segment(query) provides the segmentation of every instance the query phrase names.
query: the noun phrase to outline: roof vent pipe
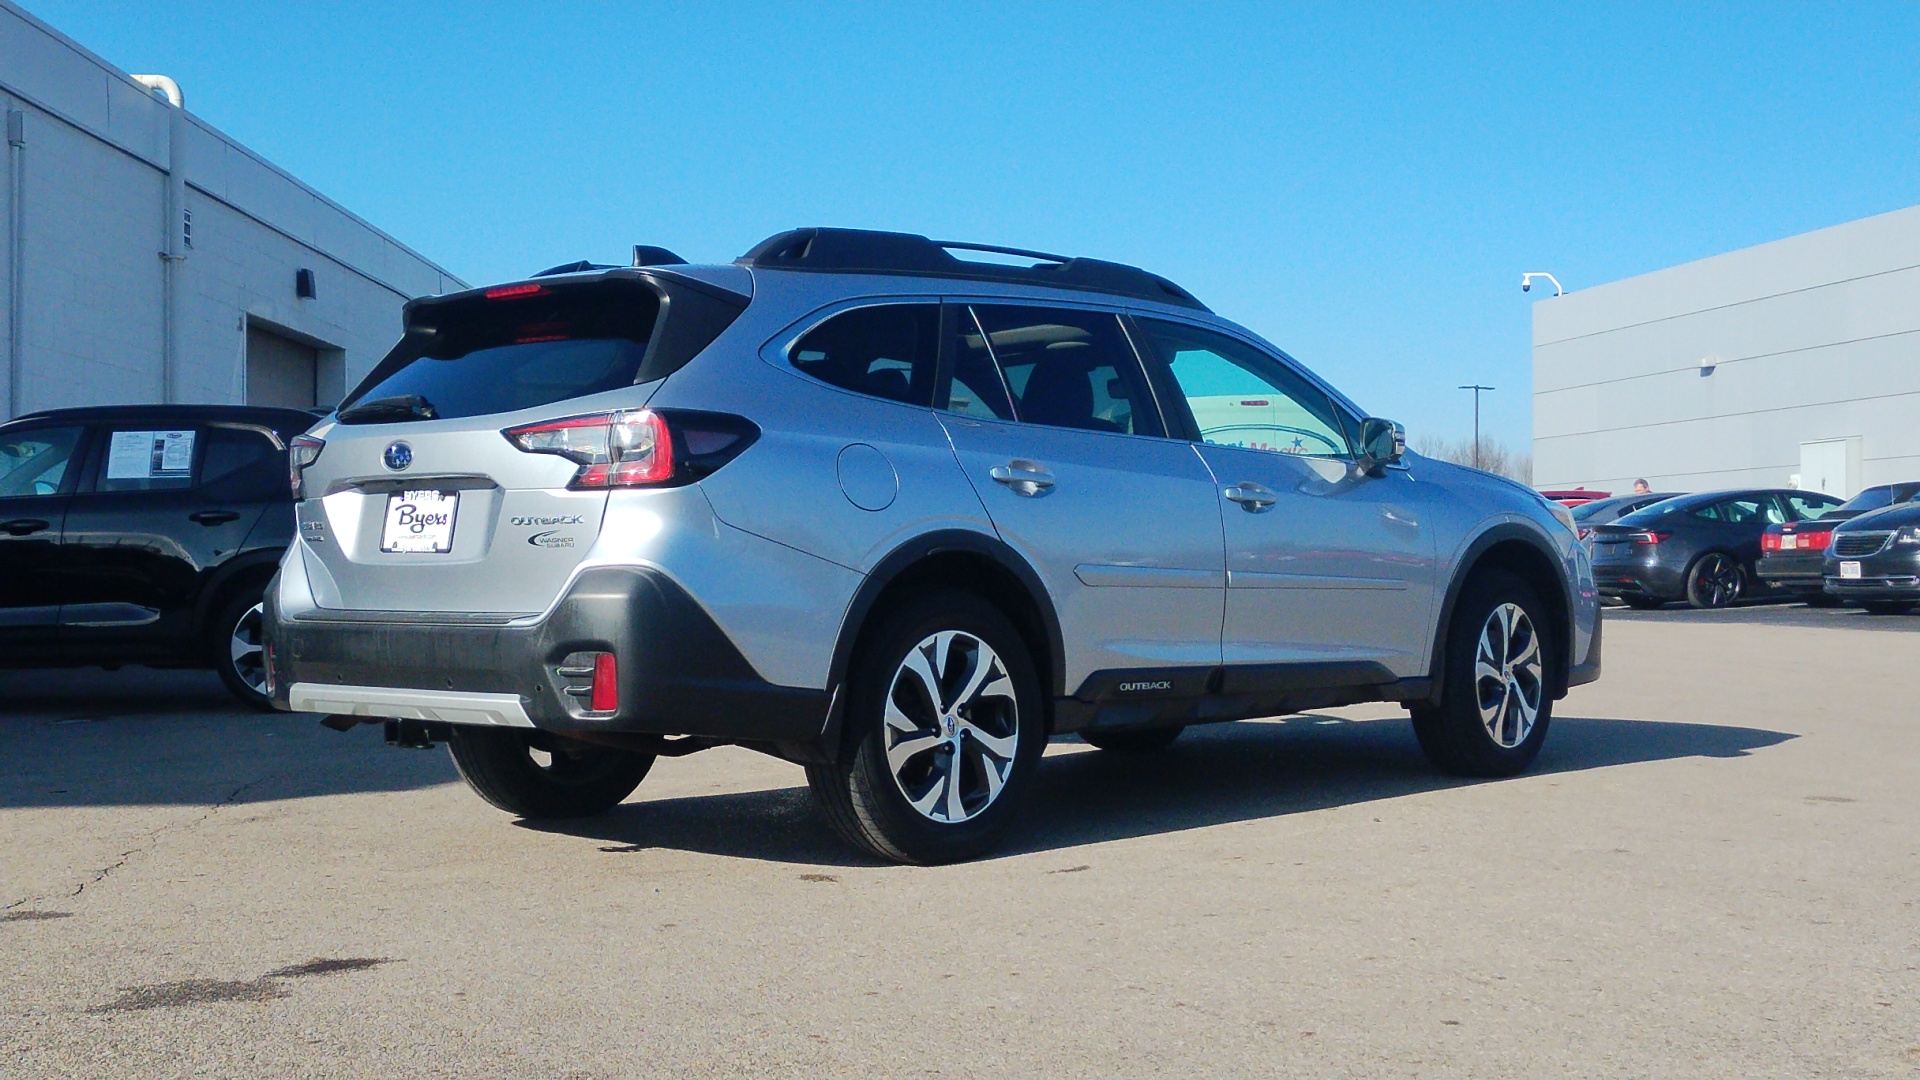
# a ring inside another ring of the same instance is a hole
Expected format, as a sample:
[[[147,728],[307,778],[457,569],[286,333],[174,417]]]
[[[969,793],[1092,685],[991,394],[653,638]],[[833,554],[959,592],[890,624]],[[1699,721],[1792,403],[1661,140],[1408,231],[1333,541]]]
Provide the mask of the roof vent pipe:
[[[174,108],[184,109],[184,96],[178,83],[170,76],[154,74],[135,74],[130,76],[136,82],[152,90],[163,94]]]

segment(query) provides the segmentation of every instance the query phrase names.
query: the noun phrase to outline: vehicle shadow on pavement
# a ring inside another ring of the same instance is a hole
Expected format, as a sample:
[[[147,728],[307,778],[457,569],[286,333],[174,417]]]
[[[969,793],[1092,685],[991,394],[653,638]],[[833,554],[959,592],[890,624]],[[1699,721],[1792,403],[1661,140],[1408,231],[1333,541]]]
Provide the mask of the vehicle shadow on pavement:
[[[1168,750],[1139,756],[1105,751],[1054,752],[1044,760],[1038,788],[1019,826],[992,858],[1277,816],[1498,781],[1467,780],[1439,774],[1426,762],[1405,719],[1365,720],[1310,714],[1281,719],[1193,728]],[[847,866],[874,865],[835,837],[802,787],[646,802],[644,785],[638,798],[599,818],[525,825],[531,829],[598,840],[610,855],[669,849],[788,863]],[[1792,734],[1758,729],[1661,721],[1556,718],[1544,751],[1527,777],[1690,757],[1736,758],[1796,737]]]
[[[454,782],[459,779],[445,753],[397,752],[385,746],[378,725],[343,734],[321,728],[313,715],[257,712],[236,703],[211,672],[128,670],[113,672],[93,670],[0,672],[0,809],[39,807],[209,805],[342,794],[410,790]]]

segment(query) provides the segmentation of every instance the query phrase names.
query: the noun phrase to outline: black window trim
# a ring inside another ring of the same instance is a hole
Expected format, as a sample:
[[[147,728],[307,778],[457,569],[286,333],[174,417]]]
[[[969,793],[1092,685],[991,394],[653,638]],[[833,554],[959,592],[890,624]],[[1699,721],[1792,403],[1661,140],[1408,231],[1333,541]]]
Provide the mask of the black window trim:
[[[1123,339],[1132,355],[1135,367],[1148,391],[1149,405],[1162,433],[1092,431],[1087,429],[1029,425],[1054,430],[1074,430],[1096,435],[1164,439],[1183,442],[1194,441],[1178,434],[1161,399],[1161,388],[1155,384],[1153,371],[1129,322],[1133,309],[1116,305],[1025,296],[964,294],[943,296],[943,307],[965,312],[984,334],[971,310],[976,305],[1053,308],[1062,310],[1091,312],[1115,317],[1120,325]],[[940,364],[935,386],[934,409],[952,415],[948,409],[955,359],[950,353],[959,328],[943,312]],[[988,423],[1029,424],[1018,417],[1018,404],[995,355],[994,362],[1016,418],[1004,420],[968,416],[967,420]]]
[[[1323,460],[1352,462],[1356,460],[1360,422],[1367,414],[1324,380],[1280,349],[1235,327],[1193,319],[1173,317],[1159,312],[1134,312],[1128,318],[1130,332],[1137,334],[1136,351],[1152,357],[1148,363],[1151,376],[1166,379],[1168,392],[1179,405],[1179,414],[1191,442],[1204,443],[1186,400],[1165,359],[1149,346],[1145,329],[1130,325],[1135,318],[1159,320],[1215,333],[1244,344],[1279,364],[1325,395],[1343,425],[1342,433],[1349,446],[1347,455],[1323,456]],[[1389,467],[1405,471],[1407,463],[1402,460]]]

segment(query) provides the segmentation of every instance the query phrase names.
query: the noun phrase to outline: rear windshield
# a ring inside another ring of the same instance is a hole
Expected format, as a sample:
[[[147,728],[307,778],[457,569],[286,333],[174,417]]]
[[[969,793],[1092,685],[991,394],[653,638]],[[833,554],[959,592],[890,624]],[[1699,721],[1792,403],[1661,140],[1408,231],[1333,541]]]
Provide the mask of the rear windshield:
[[[1859,514],[1893,505],[1894,490],[1890,487],[1877,487],[1864,490],[1830,513],[1842,511]]]
[[[1605,511],[1613,509],[1619,504],[1609,500],[1599,500],[1580,505],[1571,509],[1571,516],[1577,521],[1587,520]]]
[[[581,397],[663,377],[708,346],[738,315],[747,299],[717,293],[690,283],[619,278],[557,285],[527,284],[421,304],[410,313],[407,334],[341,405],[336,416],[343,423],[382,423],[506,413]],[[668,296],[663,320],[661,291]]]

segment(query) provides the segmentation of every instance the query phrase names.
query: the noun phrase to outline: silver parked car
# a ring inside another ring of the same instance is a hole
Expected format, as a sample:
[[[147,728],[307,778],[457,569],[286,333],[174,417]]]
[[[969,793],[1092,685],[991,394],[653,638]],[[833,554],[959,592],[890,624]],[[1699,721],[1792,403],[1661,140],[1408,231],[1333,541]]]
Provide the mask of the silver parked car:
[[[481,797],[526,818],[600,813],[629,796],[659,756],[736,743],[800,762],[829,818],[848,839],[882,858],[931,864],[980,854],[1016,819],[1049,737],[1070,733],[1115,752],[1164,749],[1185,726],[1367,701],[1404,702],[1430,759],[1457,774],[1499,777],[1526,769],[1540,749],[1556,698],[1599,675],[1601,619],[1589,562],[1565,510],[1516,483],[1407,453],[1401,433],[1164,278],[1120,264],[853,230],[803,229],[768,238],[731,266],[686,266],[659,249],[637,249],[633,268],[570,266],[527,281],[411,302],[402,340],[328,419],[292,446],[299,530],[265,610],[273,695],[281,707],[329,714],[334,727],[380,719],[400,745],[443,743]]]

